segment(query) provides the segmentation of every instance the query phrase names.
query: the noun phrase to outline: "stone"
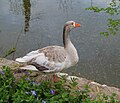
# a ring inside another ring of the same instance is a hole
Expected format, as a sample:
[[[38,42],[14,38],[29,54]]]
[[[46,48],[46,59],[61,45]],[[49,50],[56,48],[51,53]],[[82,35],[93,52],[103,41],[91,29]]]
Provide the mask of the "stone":
[[[113,95],[111,94],[114,93],[116,94],[115,98],[119,100],[120,100],[120,89],[115,87],[111,87],[104,84],[103,85],[93,81],[85,79],[85,78],[78,77],[74,76],[70,76],[66,73],[59,73],[56,75],[61,76],[65,76],[69,82],[70,80],[71,82],[71,78],[74,79],[72,78],[76,78],[78,83],[78,85],[77,85],[79,90],[83,90],[84,86],[88,85],[90,88],[90,92],[89,94],[92,99],[96,99],[100,94],[104,94],[109,96]],[[13,71],[18,70],[19,70],[19,66],[22,65],[12,60],[9,60],[4,58],[0,58],[0,68],[5,65],[10,67]],[[36,78],[34,79],[38,82],[42,80],[45,80],[47,77],[47,75],[40,74],[40,73],[35,71],[31,71],[30,76],[34,78]],[[17,79],[19,80],[22,76],[22,75],[26,75],[24,73],[24,71],[20,73],[16,73],[14,74]]]

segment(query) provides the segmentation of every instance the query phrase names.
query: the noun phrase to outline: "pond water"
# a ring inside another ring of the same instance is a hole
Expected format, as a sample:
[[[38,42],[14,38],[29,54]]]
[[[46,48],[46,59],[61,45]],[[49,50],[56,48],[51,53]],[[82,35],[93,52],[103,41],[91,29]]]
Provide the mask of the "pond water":
[[[72,74],[79,75],[88,79],[94,80],[98,82],[112,86],[120,87],[120,37],[119,33],[115,36],[111,36],[105,37],[100,35],[99,33],[106,30],[107,24],[107,19],[108,15],[101,13],[95,13],[91,11],[86,11],[85,8],[95,5],[102,7],[103,6],[107,6],[110,0],[0,0],[0,55],[2,56],[8,50],[13,47],[16,47],[17,51],[12,55],[7,58],[14,59],[17,57],[23,56],[30,51],[50,45],[56,44],[57,45],[62,45],[62,29],[65,22],[69,20],[73,20],[81,24],[81,27],[71,31],[71,39],[73,43],[77,49],[80,57],[80,62],[74,67],[64,71]]]

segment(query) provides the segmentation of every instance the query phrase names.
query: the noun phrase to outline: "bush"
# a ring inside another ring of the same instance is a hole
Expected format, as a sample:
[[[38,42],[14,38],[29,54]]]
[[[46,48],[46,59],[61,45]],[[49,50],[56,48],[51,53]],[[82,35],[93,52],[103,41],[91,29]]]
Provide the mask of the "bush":
[[[43,80],[40,82],[35,82],[27,75],[22,77],[19,81],[15,82],[16,80],[13,73],[12,72],[9,67],[5,66],[2,69],[0,76],[0,103],[120,103],[120,102],[114,99],[114,95],[113,97],[112,95],[108,101],[108,96],[103,96],[103,98],[101,99],[95,100],[91,100],[88,94],[89,90],[88,87],[85,87],[84,91],[78,90],[77,89],[77,83],[75,79],[72,79],[72,80],[69,84],[64,77],[60,77],[62,78],[57,82],[53,83],[51,83],[51,81],[46,80],[48,81]]]

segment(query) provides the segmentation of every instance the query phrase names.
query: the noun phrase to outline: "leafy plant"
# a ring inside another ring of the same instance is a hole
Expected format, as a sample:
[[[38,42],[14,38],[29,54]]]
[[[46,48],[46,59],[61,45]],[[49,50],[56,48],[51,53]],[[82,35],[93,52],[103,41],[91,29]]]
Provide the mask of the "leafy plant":
[[[53,84],[50,80],[44,81],[46,80],[39,81],[41,82],[36,82],[32,79],[31,79],[26,71],[25,72],[26,76],[25,74],[19,81],[15,82],[16,80],[14,76],[14,74],[9,67],[5,66],[2,69],[0,76],[0,103],[120,103],[120,101],[115,100],[113,94],[111,97],[105,96],[101,96],[104,98],[100,98],[97,100],[91,100],[89,94],[88,96],[89,90],[89,86],[86,85],[84,88],[84,90],[78,90],[77,87],[77,83],[76,79],[72,79],[72,80],[73,81],[69,82],[64,78],[66,77],[61,77],[60,80],[54,83]]]
[[[108,18],[108,20],[106,21],[108,21],[107,25],[108,25],[107,31],[103,32],[100,32],[101,35],[108,36],[111,34],[114,35],[118,33],[120,26],[120,19],[119,18],[120,14],[119,16],[120,12],[120,0],[111,0],[111,2],[110,2],[108,7],[104,8],[100,8],[96,6],[91,6],[93,7],[86,8],[86,10],[91,10],[98,13],[100,12],[104,12],[110,15],[112,18]],[[113,16],[116,16],[116,18],[113,18]],[[117,17],[118,15],[118,19]]]
[[[9,67],[4,66],[3,68],[5,69],[2,69],[0,77],[0,103],[5,103],[9,101],[10,99],[10,102],[12,98],[12,94],[16,93],[15,92],[16,86],[14,82],[15,79]]]

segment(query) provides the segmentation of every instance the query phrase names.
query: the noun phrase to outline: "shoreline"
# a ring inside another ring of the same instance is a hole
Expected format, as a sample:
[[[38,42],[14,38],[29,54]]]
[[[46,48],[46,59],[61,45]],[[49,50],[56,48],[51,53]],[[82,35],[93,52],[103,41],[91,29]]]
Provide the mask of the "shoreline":
[[[88,85],[90,88],[90,92],[89,94],[92,99],[93,99],[97,98],[100,94],[104,94],[110,96],[114,93],[116,94],[115,98],[118,100],[120,100],[120,88],[112,87],[105,84],[101,84],[94,81],[79,77],[75,76],[70,76],[66,73],[57,73],[58,77],[59,76],[65,75],[68,81],[70,81],[72,77],[73,78],[77,78],[78,86],[79,90],[83,90],[85,85]],[[0,58],[0,70],[1,72],[1,67],[5,65],[10,67],[13,71],[18,69],[20,65],[20,64],[12,60],[9,60],[4,58]],[[35,71],[31,71],[33,72],[29,75],[39,81],[41,77],[40,73],[39,73]],[[16,76],[16,77],[20,78],[21,74],[18,73]]]

